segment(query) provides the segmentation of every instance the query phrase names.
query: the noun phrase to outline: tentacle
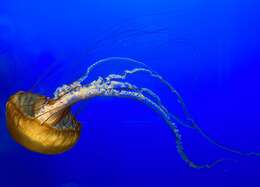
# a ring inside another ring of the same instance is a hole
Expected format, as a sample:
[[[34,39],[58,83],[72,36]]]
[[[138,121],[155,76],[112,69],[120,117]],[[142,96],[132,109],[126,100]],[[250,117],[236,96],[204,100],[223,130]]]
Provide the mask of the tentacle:
[[[168,115],[181,125],[188,128],[195,128],[191,126],[181,120],[176,116],[171,113],[169,113],[167,108],[163,105],[159,96],[151,90],[147,88],[141,88],[140,91],[141,93],[145,93],[149,95],[154,98],[156,102],[164,111],[168,113]]]
[[[184,126],[188,126],[195,129],[209,142],[226,151],[240,155],[245,156],[252,156],[250,155],[260,156],[260,153],[250,152],[244,152],[230,148],[218,143],[207,135],[198,125],[192,118],[188,111],[183,99],[178,91],[167,81],[161,76],[157,73],[151,70],[143,63],[139,61],[128,58],[122,57],[110,57],[98,61],[91,65],[83,76],[72,84],[70,85],[64,85],[56,90],[55,95],[55,99],[73,91],[74,89],[78,89],[83,81],[88,78],[89,74],[93,71],[94,68],[101,64],[109,62],[116,60],[124,61],[127,63],[133,63],[142,66],[142,68],[136,68],[132,70],[125,70],[123,74],[120,75],[116,74],[111,74],[105,78],[106,82],[110,82],[113,80],[125,80],[128,75],[134,74],[140,72],[144,72],[157,79],[163,84],[175,95],[176,95],[183,111],[187,121],[188,121],[192,124],[190,125],[182,121],[176,116],[168,112],[166,108],[162,104],[158,96],[150,90],[146,88],[138,92],[147,93],[155,99],[158,107],[167,114],[168,113],[169,118],[176,121]],[[104,80],[98,79],[99,82]]]
[[[177,90],[167,81],[161,76],[157,73],[145,68],[136,68],[132,70],[125,70],[123,74],[120,75],[116,74],[112,74],[107,77],[106,78],[107,81],[111,81],[115,79],[120,80],[124,80],[126,79],[128,75],[134,74],[140,72],[145,72],[149,74],[151,76],[157,79],[169,88],[172,93],[176,95],[181,106],[187,121],[190,121],[192,126],[189,125],[181,120],[176,116],[170,113],[169,114],[170,117],[175,120],[182,125],[188,127],[193,128],[198,131],[201,136],[206,140],[212,144],[218,147],[223,150],[236,154],[243,156],[260,156],[260,153],[256,152],[245,152],[228,147],[217,142],[207,135],[192,118],[189,113],[183,99]],[[163,106],[159,97],[159,96],[150,90],[146,88],[142,90],[152,95],[157,101],[157,104],[162,107],[166,111],[168,110],[164,107],[161,106]]]
[[[188,114],[186,107],[181,96],[177,91],[175,88],[174,88],[164,79],[157,73],[149,69],[147,65],[140,61],[129,58],[123,57],[110,57],[98,61],[93,64],[89,67],[84,75],[72,84],[76,84],[76,85],[81,83],[88,78],[89,74],[99,65],[109,62],[119,60],[129,64],[131,63],[139,65],[144,67],[146,68],[136,68],[132,70],[125,70],[123,75],[113,74],[111,74],[105,78],[108,81],[114,79],[119,79],[123,80],[127,78],[128,75],[140,72],[145,72],[149,73],[152,77],[158,78],[161,82],[166,83],[166,86],[170,87],[170,89],[178,98],[179,102],[180,102],[182,107],[186,114]],[[57,89],[55,93],[55,96],[59,95],[59,92],[64,91],[71,91],[68,89],[73,87],[72,86],[68,87],[67,85],[63,85],[63,86]],[[182,121],[176,116],[172,114],[171,116],[182,125],[186,127],[193,128],[193,127]],[[158,100],[160,104],[161,103],[159,97],[157,97],[157,102]],[[156,95],[150,93],[150,95],[154,97]],[[147,93],[149,92],[147,88]]]
[[[147,67],[147,65],[141,62],[130,58],[124,57],[107,57],[109,58],[102,59],[96,62],[90,66],[88,68],[85,74],[76,81],[77,82],[81,83],[86,79],[87,79],[89,75],[95,67],[101,64],[106,63],[113,60],[113,61],[116,60],[125,61],[127,63],[132,63],[145,67]]]
[[[128,75],[133,74],[139,72],[145,72],[149,73],[152,77],[154,77],[158,79],[170,89],[178,98],[178,100],[181,105],[186,117],[187,117],[187,120],[193,122],[193,121],[189,114],[181,96],[173,86],[157,73],[149,69],[147,65],[140,61],[125,57],[107,57],[109,58],[102,59],[92,64],[87,70],[85,74],[72,84],[76,84],[76,85],[81,83],[88,78],[89,74],[99,65],[113,61],[118,61],[116,60],[124,61],[129,64],[131,63],[134,64],[139,65],[145,67],[143,68],[136,68],[132,70],[125,70],[123,75],[111,74],[107,78],[107,80],[112,79],[118,78],[124,80]],[[180,120],[177,116],[172,115],[173,118],[177,121],[184,126],[192,128],[193,127],[189,125]],[[55,92],[55,96],[59,95],[60,91],[65,89],[67,91],[70,91],[66,89],[70,88],[65,85],[56,90]]]
[[[159,96],[151,90],[147,88],[138,88],[138,87],[127,82],[124,82],[124,87],[127,86],[128,86],[128,89],[134,90],[139,92],[143,94],[146,94],[150,96],[154,99],[156,104],[166,113],[172,118],[176,121],[183,126],[187,127],[188,128],[193,128],[182,121],[176,116],[170,113],[169,112],[167,108],[163,105]],[[111,81],[111,79],[107,78],[105,79]],[[115,82],[117,81],[113,81],[111,82]]]
[[[125,70],[123,74],[117,75],[119,74],[111,74],[108,76],[106,78],[107,81],[110,81],[115,79],[120,80],[125,80],[129,75],[134,74],[140,72],[145,72],[151,74],[158,74],[154,72],[153,73],[150,69],[142,68],[136,68],[132,70]],[[147,88],[142,88],[142,92],[145,92],[151,96],[154,97],[157,102],[158,105],[162,107],[163,107],[163,105],[159,96],[149,89]],[[176,121],[183,126],[190,128],[195,128],[193,122],[191,125],[186,123],[176,116],[172,114],[170,116]],[[173,88],[170,90],[175,90],[173,93],[178,97],[178,101],[182,103],[182,105],[181,106],[184,111],[187,111],[186,107],[181,96],[177,91],[176,89],[171,86]],[[191,121],[190,118],[189,118],[185,115],[188,119],[185,119]],[[167,112],[167,110],[164,106],[164,110],[166,110]],[[154,77],[157,78],[158,80],[158,77]]]
[[[169,115],[165,112],[163,108],[162,108],[153,101],[146,97],[140,92],[132,88],[135,88],[135,86],[128,83],[127,84],[120,82],[113,82],[113,84],[112,85],[102,84],[102,88],[100,95],[103,96],[107,96],[124,97],[134,99],[140,101],[148,106],[158,113],[164,120],[171,129],[175,136],[176,140],[176,144],[177,150],[183,160],[191,167],[199,169],[202,168],[210,168],[221,162],[225,161],[227,160],[221,159],[209,164],[202,165],[196,164],[191,160],[190,160],[185,152],[182,141],[182,138],[178,128],[177,127],[171,120]],[[126,89],[127,90],[120,90],[122,89]],[[128,87],[129,89],[128,91],[127,89]]]

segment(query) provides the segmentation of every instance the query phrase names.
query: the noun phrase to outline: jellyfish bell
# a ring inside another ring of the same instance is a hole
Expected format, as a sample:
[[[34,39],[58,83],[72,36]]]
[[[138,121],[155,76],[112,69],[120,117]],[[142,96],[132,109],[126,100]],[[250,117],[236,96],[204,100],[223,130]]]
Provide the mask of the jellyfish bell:
[[[51,114],[42,115],[42,118],[36,117],[38,109],[44,104],[48,104],[50,105],[55,101],[47,99],[47,97],[27,92],[19,92],[11,96],[6,105],[6,110],[7,126],[10,133],[14,140],[18,143],[30,150],[41,153],[48,154],[56,154],[61,153],[66,151],[75,145],[80,135],[80,124],[74,117],[71,113],[69,107],[62,110],[56,111],[52,111]]]

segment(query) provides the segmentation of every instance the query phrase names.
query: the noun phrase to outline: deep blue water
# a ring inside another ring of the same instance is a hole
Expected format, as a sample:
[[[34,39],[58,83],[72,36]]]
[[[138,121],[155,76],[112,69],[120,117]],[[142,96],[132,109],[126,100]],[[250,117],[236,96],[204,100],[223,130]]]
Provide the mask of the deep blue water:
[[[7,132],[5,118],[5,104],[9,96],[20,90],[32,90],[37,93],[51,96],[57,86],[71,82],[80,77],[93,62],[106,57],[115,56],[129,57],[144,62],[168,80],[182,95],[192,117],[208,135],[224,145],[245,151],[260,151],[259,125],[260,57],[259,37],[260,25],[260,2],[251,0],[223,0],[217,1],[189,0],[132,0],[58,1],[0,0],[0,7],[0,153],[0,186],[10,187],[14,186],[95,187],[99,186],[114,187],[138,186],[161,187],[180,186],[253,187],[260,186],[259,177],[260,157],[242,157],[228,153],[207,142],[194,130],[185,128],[179,125],[187,154],[195,163],[207,163],[219,158],[237,159],[236,163],[226,162],[209,169],[196,170],[189,167],[181,159],[176,150],[174,137],[161,118],[146,106],[134,100],[118,98],[96,98],[79,103],[72,110],[80,111],[78,117],[82,125],[82,132],[80,140],[74,148],[62,155],[50,156],[30,152],[14,142]],[[182,114],[175,97],[157,81],[144,75],[139,75],[132,79],[136,84],[151,88],[159,94],[163,102],[173,114]],[[111,63],[100,67],[92,73],[89,81],[101,76],[131,68],[125,64]]]

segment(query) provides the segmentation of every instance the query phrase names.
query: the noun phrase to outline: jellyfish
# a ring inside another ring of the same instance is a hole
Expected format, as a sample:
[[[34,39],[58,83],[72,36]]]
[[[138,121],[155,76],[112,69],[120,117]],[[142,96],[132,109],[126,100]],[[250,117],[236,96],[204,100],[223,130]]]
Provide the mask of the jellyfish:
[[[7,102],[6,107],[7,128],[15,141],[19,144],[32,151],[44,154],[58,154],[67,151],[74,146],[79,139],[81,126],[71,111],[71,107],[77,102],[95,97],[102,96],[116,97],[133,99],[142,102],[159,114],[171,131],[175,137],[176,149],[181,158],[192,168],[209,168],[226,160],[220,159],[207,164],[198,164],[191,160],[186,153],[182,141],[182,137],[179,129],[178,124],[194,129],[209,142],[226,151],[241,155],[248,156],[254,155],[259,157],[260,153],[250,152],[244,152],[230,148],[218,143],[207,135],[195,122],[190,115],[184,102],[178,91],[165,79],[160,74],[150,69],[145,63],[126,57],[109,57],[98,61],[91,65],[83,75],[77,80],[70,84],[64,84],[56,89],[52,98],[29,92],[20,91],[11,96]],[[147,74],[151,77],[157,79],[171,91],[176,96],[188,123],[182,120],[168,110],[162,102],[160,98],[155,92],[148,88],[135,86],[135,84],[127,81],[128,75],[133,75],[139,73],[143,73]],[[107,63],[113,61],[117,61],[139,65],[132,69],[128,69],[119,74],[110,74],[106,76],[100,76],[92,82],[84,83],[87,79],[90,73],[101,64]]]

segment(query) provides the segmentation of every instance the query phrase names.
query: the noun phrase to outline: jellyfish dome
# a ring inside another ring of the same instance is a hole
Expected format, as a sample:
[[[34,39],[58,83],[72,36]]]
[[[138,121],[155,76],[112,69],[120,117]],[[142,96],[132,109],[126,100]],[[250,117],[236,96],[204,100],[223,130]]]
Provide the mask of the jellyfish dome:
[[[42,118],[34,118],[41,105],[46,102],[51,103],[46,97],[35,94],[23,92],[18,92],[9,99],[6,105],[6,110],[7,126],[9,131],[11,135],[16,141],[16,142],[33,151],[41,153],[50,154],[54,154],[61,153],[69,149],[76,143],[79,138],[80,132],[80,125],[73,116],[68,108],[59,111],[47,119],[43,121],[39,120]]]

